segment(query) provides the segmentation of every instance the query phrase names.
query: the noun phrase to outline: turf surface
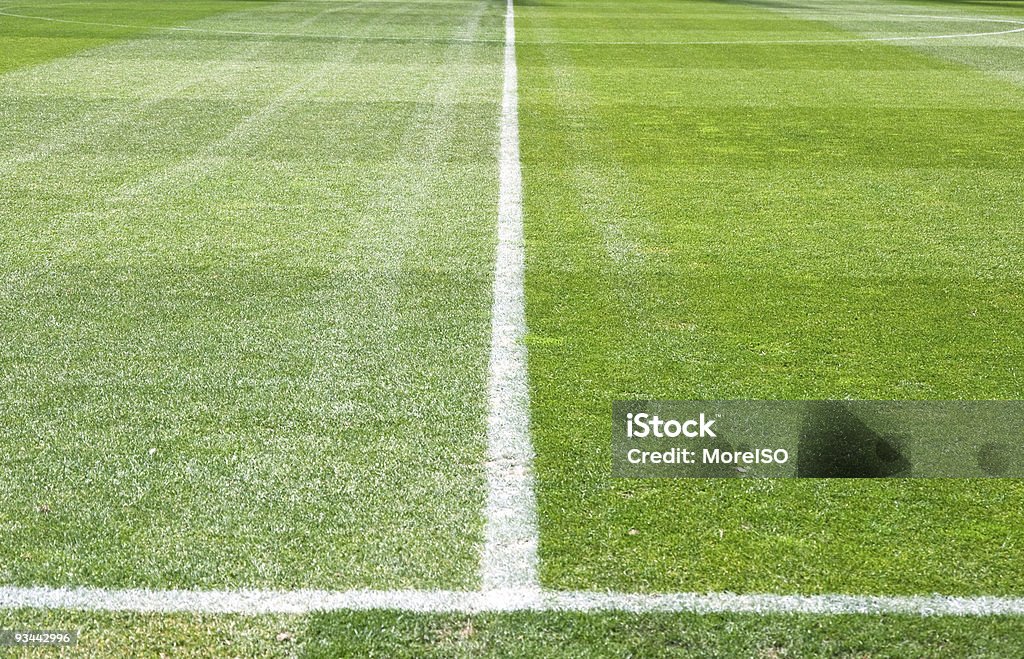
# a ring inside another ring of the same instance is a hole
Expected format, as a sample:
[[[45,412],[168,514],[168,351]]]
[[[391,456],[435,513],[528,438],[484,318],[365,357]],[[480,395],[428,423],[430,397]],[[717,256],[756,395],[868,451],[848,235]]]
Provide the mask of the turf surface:
[[[851,39],[1005,29],[1005,24],[888,16],[954,11],[943,3],[886,9],[883,3],[672,2],[668,1],[524,4],[518,15],[523,168],[525,177],[529,346],[540,505],[542,577],[548,587],[632,590],[1006,594],[1024,592],[1022,486],[1012,481],[816,482],[641,482],[609,479],[610,407],[615,399],[839,398],[1019,398],[1022,394],[1022,233],[1024,88],[992,70],[1018,69],[1024,40],[1016,35],[911,45]]]
[[[119,1],[9,6],[0,17],[0,410],[0,584],[59,586],[476,588],[484,498],[482,470],[497,178],[496,160],[504,2],[273,2],[210,0],[164,3]],[[549,2],[517,4],[521,138],[526,191],[529,344],[544,586],[602,590],[1023,594],[1021,486],[1010,482],[613,482],[608,476],[610,402],[620,398],[1021,398],[1021,296],[1022,34],[898,43],[857,40],[1000,29],[976,17],[1024,18],[1019,2],[879,2]],[[1020,652],[1017,619],[597,614],[415,615],[381,612],[255,617],[17,611],[0,613],[0,628],[39,626],[80,629],[85,654],[276,655],[752,655],[1008,656]]]
[[[0,155],[0,448],[0,583],[12,584],[185,587],[475,587],[482,530],[484,425],[497,181],[496,130],[501,87],[501,43],[455,41],[501,35],[503,8],[492,3],[216,3],[189,5],[212,15],[183,25],[191,31],[154,31],[9,72],[0,79]],[[141,23],[170,21],[161,2],[115,8]],[[93,29],[73,23],[45,23],[55,40]],[[224,34],[226,32],[307,32],[308,37]],[[34,22],[0,17],[6,30]],[[24,12],[54,15],[41,4]],[[90,20],[111,19],[100,6]]]
[[[266,7],[273,0],[191,0],[157,3],[141,0],[90,0],[86,2],[60,2],[59,9],[52,3],[5,3],[0,6],[0,39],[4,45],[0,52],[0,73],[13,69],[43,62],[107,44],[137,35],[153,28],[165,29],[224,12],[232,12],[244,7]],[[57,23],[52,20],[75,21],[71,23]]]

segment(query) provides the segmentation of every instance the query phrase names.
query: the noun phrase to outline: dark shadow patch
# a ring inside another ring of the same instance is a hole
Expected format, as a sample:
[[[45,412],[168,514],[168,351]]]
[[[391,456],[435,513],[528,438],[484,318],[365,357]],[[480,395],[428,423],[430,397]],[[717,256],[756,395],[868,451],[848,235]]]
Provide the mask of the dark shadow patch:
[[[883,435],[870,428],[842,404],[834,401],[816,401],[809,404],[799,438],[797,460],[797,476],[807,478],[867,478],[906,477],[911,475],[911,464],[903,441],[896,437]]]
[[[997,477],[1006,476],[1014,459],[1014,453],[1009,444],[998,442],[990,442],[981,446],[978,450],[977,459],[978,466],[986,476]]]

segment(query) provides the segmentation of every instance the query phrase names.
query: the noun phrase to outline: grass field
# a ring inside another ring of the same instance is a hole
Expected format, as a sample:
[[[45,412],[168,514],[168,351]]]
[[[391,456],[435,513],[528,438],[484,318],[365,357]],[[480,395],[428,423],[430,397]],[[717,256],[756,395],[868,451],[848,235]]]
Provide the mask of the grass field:
[[[370,6],[245,3],[188,25],[211,30],[244,27],[311,31],[308,38],[254,38],[156,33],[9,72],[3,79],[4,135],[2,149],[2,332],[5,464],[0,481],[5,538],[0,556],[0,582],[169,586],[470,587],[475,584],[483,484],[481,472],[496,182],[493,160],[501,70],[495,44],[438,42],[400,48],[386,42],[318,39],[318,31],[400,36],[423,30],[425,14],[438,38],[494,36],[503,12],[483,2],[440,7],[393,3]],[[99,17],[113,21],[126,12],[115,2]]]
[[[1018,223],[1024,195],[1024,88],[973,69],[961,60],[1002,58],[1005,70],[1019,65],[1020,39],[1014,34],[965,52],[878,42],[820,43],[857,37],[816,12],[769,12],[755,3],[629,3],[606,2],[570,12],[559,3],[520,12],[523,149],[528,248],[527,294],[544,579],[561,588],[807,592],[898,592],[1019,593],[1024,587],[1021,485],[1007,481],[737,481],[614,482],[608,479],[608,410],[615,399],[842,398],[1021,398],[1024,336],[1012,329],[1024,324],[1024,236]],[[586,45],[586,41],[765,41],[775,39],[819,42],[771,45]],[[885,5],[859,3],[842,11],[885,12]],[[864,34],[877,35],[885,20],[873,13]],[[939,20],[934,35],[956,27]]]
[[[0,588],[193,589],[480,591],[493,501],[494,327],[503,244],[495,218],[507,211],[509,102],[506,3],[499,0],[244,0],[27,2],[0,6],[0,420]],[[610,478],[610,403],[624,399],[1024,399],[1024,3],[907,1],[526,0],[515,3],[516,138],[522,170],[529,437],[536,508],[537,587],[551,592],[1024,597],[1024,486],[1014,480],[645,481]],[[0,628],[78,628],[83,654],[448,656],[452,655],[1011,656],[1023,650],[1024,617],[585,611],[338,611],[257,615],[89,611],[3,605]]]

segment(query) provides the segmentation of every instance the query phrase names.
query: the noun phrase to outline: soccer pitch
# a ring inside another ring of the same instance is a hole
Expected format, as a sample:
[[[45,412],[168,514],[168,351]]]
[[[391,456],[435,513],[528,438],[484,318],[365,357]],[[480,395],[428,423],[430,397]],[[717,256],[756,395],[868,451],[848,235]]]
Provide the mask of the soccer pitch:
[[[1020,2],[689,0],[250,0],[22,2],[0,2],[0,466],[0,629],[76,629],[82,655],[429,655],[1014,656],[1024,651],[1024,486],[1014,480],[631,480],[610,478],[610,405],[624,399],[1024,399],[1024,6]]]

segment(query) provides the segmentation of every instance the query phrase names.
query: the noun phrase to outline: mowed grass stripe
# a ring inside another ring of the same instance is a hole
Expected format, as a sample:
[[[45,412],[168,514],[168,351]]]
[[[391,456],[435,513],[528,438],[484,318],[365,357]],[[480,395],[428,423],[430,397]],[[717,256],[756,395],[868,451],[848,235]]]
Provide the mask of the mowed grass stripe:
[[[96,17],[94,12],[65,11],[55,16],[51,6],[39,6],[26,13],[18,7],[0,8],[0,15],[17,23],[42,24],[50,23],[82,29],[95,29],[122,32],[151,31],[213,39],[287,39],[341,41],[363,41],[405,43],[480,42],[501,43],[500,38],[451,35],[450,31],[459,31],[457,3],[417,1],[414,7],[405,7],[401,10],[413,20],[387,23],[387,29],[382,30],[375,16],[384,5],[404,6],[403,1],[393,2],[340,0],[331,4],[321,15],[344,13],[343,20],[321,21],[319,15],[309,15],[309,4],[327,4],[316,2],[265,0],[280,3],[270,11],[262,11],[256,17],[237,12],[230,23],[205,23],[198,21],[188,25],[163,25],[154,20],[135,22],[130,14],[121,19],[107,18],[127,22],[104,22],[103,16]],[[290,19],[297,13],[301,19],[296,24]]]
[[[544,585],[564,589],[816,593],[1014,595],[1024,588],[1017,558],[1021,544],[1020,486],[1012,482],[614,482],[608,477],[609,407],[615,399],[688,398],[1018,398],[1021,309],[1020,199],[1021,88],[915,49],[875,44],[674,46],[540,45],[536,41],[834,38],[859,37],[817,20],[730,3],[655,3],[633,3],[634,21],[614,3],[555,3],[521,8],[519,17],[527,250],[527,314]],[[1014,49],[1004,48],[1005,68],[1011,68]]]
[[[151,88],[166,70],[169,88],[180,83],[183,68],[218,72],[135,113],[123,106],[124,123],[99,121],[96,129],[3,179],[3,359],[0,380],[5,419],[0,442],[14,457],[2,470],[0,582],[18,584],[179,587],[475,587],[482,531],[484,431],[496,196],[496,131],[501,85],[501,48],[440,44],[408,54],[389,44],[274,41],[177,40],[164,35],[125,42],[102,54],[142,68],[151,57]],[[439,10],[438,35],[500,33],[501,11],[483,3],[383,3],[362,29],[386,32]],[[405,80],[388,80],[389,94],[366,92],[367,72],[380,61]],[[309,3],[310,26],[345,28],[345,14]],[[53,64],[65,70],[89,69],[92,55]],[[0,79],[0,93],[25,98],[24,89]],[[76,82],[51,78],[56,96]],[[36,470],[16,467],[43,455]],[[136,103],[133,93],[110,105]]]
[[[242,11],[262,11],[275,0],[249,0],[245,6],[233,1],[199,0],[156,4],[142,0],[115,0],[111,2],[94,1],[81,3],[4,3],[0,8],[0,35],[6,46],[0,53],[0,73],[23,67],[30,66],[110,44],[138,35],[148,29],[174,27],[218,13],[230,13],[237,15]],[[65,26],[57,32],[44,21],[8,15],[25,11],[51,15],[55,12],[90,17],[92,25]],[[130,16],[132,27],[117,26]]]
[[[4,81],[10,102],[6,104],[9,119],[14,129],[5,133],[5,143],[10,151],[1,166],[0,172],[8,173],[23,164],[43,160],[59,151],[71,150],[96,137],[97,133],[116,134],[137,120],[140,113],[197,89],[199,96],[208,95],[211,87],[223,91],[237,85],[241,77],[249,75],[261,56],[268,48],[265,43],[255,42],[211,66],[174,66],[173,55],[183,49],[176,44],[152,52],[152,42],[145,39],[149,53],[138,54],[138,42],[121,41],[79,57],[74,57],[6,75]],[[324,15],[330,9],[324,8],[312,16]],[[33,147],[26,148],[30,141],[37,141]]]
[[[1014,1],[988,4],[945,3],[940,6],[926,0],[895,7],[884,2],[864,2],[857,7],[868,14],[860,16],[839,11],[835,13],[833,5],[817,2],[804,3],[808,11],[822,12],[818,18],[843,29],[865,35],[877,34],[893,30],[895,26],[903,27],[911,21],[922,29],[935,29],[939,26],[978,25],[990,20],[1024,22],[1024,7]],[[1024,43],[1018,35],[1011,34],[978,39],[953,39],[938,41],[921,41],[905,45],[939,59],[963,65],[989,73],[1020,86],[1024,85],[1024,72],[1018,63]],[[892,17],[890,13],[895,11],[914,15],[907,18]],[[949,18],[933,17],[937,12]]]

